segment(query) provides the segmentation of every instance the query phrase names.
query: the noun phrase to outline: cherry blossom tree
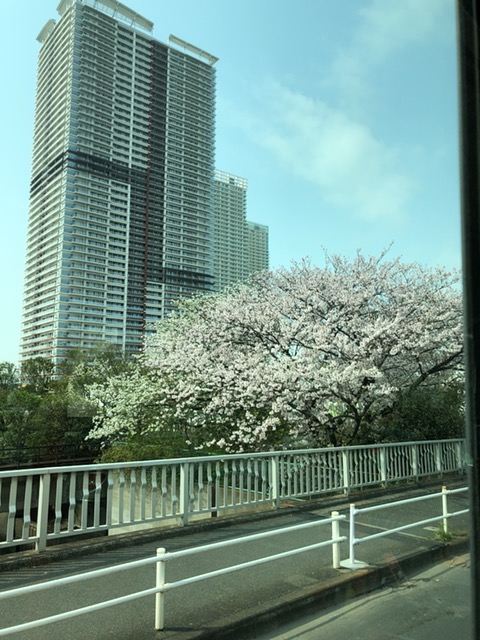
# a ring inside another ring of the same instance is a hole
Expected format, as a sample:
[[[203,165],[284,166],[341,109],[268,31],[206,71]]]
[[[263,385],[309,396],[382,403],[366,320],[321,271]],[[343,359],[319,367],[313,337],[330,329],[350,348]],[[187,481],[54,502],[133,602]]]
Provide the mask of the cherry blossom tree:
[[[181,311],[161,322],[147,340],[135,374],[123,375],[91,388],[90,397],[99,409],[92,437],[108,439],[170,428],[181,429],[195,447],[212,447],[234,452],[300,446],[338,446],[386,437],[381,431],[382,417],[392,410],[403,394],[428,385],[457,383],[463,367],[461,294],[457,286],[459,274],[386,259],[385,251],[378,257],[366,257],[359,253],[353,260],[328,255],[323,269],[304,261],[286,269],[262,273],[248,283],[221,294],[197,297],[182,304]]]

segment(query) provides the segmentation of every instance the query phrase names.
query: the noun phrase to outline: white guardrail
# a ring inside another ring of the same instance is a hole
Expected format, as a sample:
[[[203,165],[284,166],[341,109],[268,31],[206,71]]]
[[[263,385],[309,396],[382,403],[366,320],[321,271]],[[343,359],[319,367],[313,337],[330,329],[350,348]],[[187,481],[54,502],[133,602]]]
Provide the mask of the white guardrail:
[[[442,477],[447,474],[463,474],[465,470],[465,443],[463,439],[432,441],[231,455],[183,458],[126,463],[102,464],[41,468],[0,472],[0,552],[9,548],[35,548],[41,552],[53,541],[59,541],[80,535],[111,535],[158,525],[177,523],[186,525],[193,520],[220,515],[231,515],[264,508],[279,508],[284,502],[329,494],[333,495],[376,486],[388,487],[400,482],[415,482],[424,477]]]
[[[350,535],[349,539],[350,557],[348,561],[340,562],[340,544],[349,538],[340,535],[340,522],[346,520],[347,516],[333,511],[330,518],[323,518],[315,521],[278,529],[169,553],[163,548],[158,548],[155,556],[75,575],[0,592],[0,601],[19,596],[27,596],[40,591],[63,586],[153,564],[156,564],[156,582],[154,587],[47,617],[0,629],[0,637],[6,636],[104,609],[109,607],[126,603],[143,597],[155,595],[155,630],[160,631],[165,629],[165,595],[171,590],[222,575],[331,545],[333,568],[347,567],[351,569],[363,568],[366,564],[354,560],[353,551],[355,545],[410,528],[441,520],[446,533],[448,518],[468,512],[468,509],[449,514],[447,506],[447,495],[467,491],[467,487],[448,491],[444,486],[441,492],[394,502],[357,509],[352,504],[350,510]],[[166,563],[182,557],[200,554],[238,544],[275,536],[283,535],[304,529],[323,526],[331,524],[331,538],[320,542],[225,567],[172,582],[166,582]],[[442,515],[408,524],[359,539],[355,538],[355,515],[440,497],[442,501]]]
[[[164,603],[165,593],[175,588],[262,564],[328,546],[332,546],[333,567],[339,569],[339,544],[347,540],[346,536],[339,536],[339,522],[347,517],[333,512],[332,517],[308,523],[286,527],[272,531],[246,536],[176,552],[168,553],[162,548],[158,549],[156,557],[151,557],[46,582],[0,592],[0,600],[18,596],[26,596],[36,592],[70,584],[156,563],[156,586],[152,588],[76,609],[2,629],[0,629],[0,637],[24,631],[128,602],[155,594],[155,630],[164,630],[165,624]],[[331,523],[332,537],[328,540],[234,565],[170,583],[165,582],[166,562],[182,557],[206,552],[245,542],[251,542],[264,538],[282,535],[303,529],[323,526]]]
[[[369,565],[355,558],[355,546],[389,535],[415,527],[422,526],[436,522],[441,521],[444,534],[448,533],[448,519],[452,517],[468,513],[469,509],[463,509],[449,514],[446,496],[468,491],[467,487],[448,490],[444,485],[441,492],[407,499],[384,504],[361,508],[356,508],[355,504],[350,504],[349,528],[350,526],[349,539],[349,556],[348,560],[342,561],[340,566],[351,569],[361,569]],[[435,499],[441,498],[442,504],[442,513],[441,515],[413,522],[391,529],[386,529],[377,533],[357,538],[355,533],[356,529],[356,517],[357,515],[406,505],[412,503]]]

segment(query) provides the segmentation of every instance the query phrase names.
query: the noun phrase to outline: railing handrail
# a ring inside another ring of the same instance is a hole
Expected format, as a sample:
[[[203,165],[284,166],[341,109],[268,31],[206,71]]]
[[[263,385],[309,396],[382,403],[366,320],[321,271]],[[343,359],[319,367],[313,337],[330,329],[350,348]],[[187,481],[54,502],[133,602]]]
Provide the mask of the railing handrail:
[[[401,505],[418,502],[440,497],[453,493],[463,492],[468,490],[467,486],[454,490],[447,490],[429,494],[427,495],[410,498],[387,503],[379,505],[375,505],[368,507],[357,508],[353,504],[351,505],[352,509],[355,514],[371,512],[388,508],[396,507]]]
[[[252,541],[305,529],[321,526],[346,519],[347,515],[338,515],[312,522],[293,525],[270,531],[247,535],[232,539],[204,545],[198,547],[188,548],[178,551],[166,553],[162,559],[164,561],[210,551],[234,545]]]
[[[399,442],[334,447],[312,448],[258,452],[249,452],[229,454],[221,454],[175,458],[156,459],[126,462],[106,463],[96,463],[80,465],[70,465],[46,467],[23,468],[19,470],[0,471],[0,478],[30,475],[55,474],[69,472],[76,472],[124,469],[170,465],[179,465],[187,463],[212,462],[220,462],[233,459],[249,459],[307,455],[318,453],[346,452],[358,450],[385,449],[396,447],[430,445],[446,443],[466,443],[464,438],[447,439]]]

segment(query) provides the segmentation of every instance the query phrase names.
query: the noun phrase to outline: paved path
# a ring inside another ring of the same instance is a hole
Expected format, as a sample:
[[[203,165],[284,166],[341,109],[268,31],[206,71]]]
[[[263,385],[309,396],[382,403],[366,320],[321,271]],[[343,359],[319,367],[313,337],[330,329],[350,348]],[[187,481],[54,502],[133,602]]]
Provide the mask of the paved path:
[[[389,581],[405,580],[403,558],[415,558],[408,566],[413,569],[423,562],[430,562],[443,556],[445,549],[435,538],[436,527],[420,526],[367,543],[356,548],[356,557],[370,564],[372,568],[364,571],[333,570],[331,548],[321,549],[176,589],[166,595],[166,631],[154,632],[154,596],[11,636],[15,640],[139,640],[159,639],[192,640],[196,638],[256,638],[269,625],[274,626],[313,607],[318,610]],[[50,562],[44,565],[0,572],[0,586],[5,589],[74,574],[153,555],[159,546],[172,551],[327,518],[334,509],[348,515],[348,504],[340,503],[321,506],[317,503],[309,510],[294,510],[268,518],[238,519],[227,526],[212,523],[191,531],[159,530],[157,539],[143,544]],[[149,566],[12,600],[0,601],[0,626],[6,627],[30,620],[154,586],[155,567]],[[167,582],[317,542],[330,537],[330,524],[321,527],[227,547],[223,549],[174,561],[167,564]],[[365,535],[439,514],[441,501],[436,499],[366,514],[361,517],[357,535]],[[463,493],[449,497],[449,512],[467,508],[467,494]],[[405,493],[362,501],[362,504],[381,503],[411,496]],[[459,516],[451,525],[452,530],[467,532],[468,516]],[[341,525],[341,535],[348,535],[348,521]],[[347,558],[348,549],[343,545],[342,558]],[[465,543],[458,553],[467,548]]]
[[[433,565],[401,582],[329,609],[282,626],[271,632],[255,636],[260,640],[318,640],[323,637],[332,640],[344,640],[349,637],[358,640],[423,640],[427,639],[448,640],[455,638],[466,640],[472,637],[472,621],[470,603],[471,588],[470,583],[470,558],[467,553]]]

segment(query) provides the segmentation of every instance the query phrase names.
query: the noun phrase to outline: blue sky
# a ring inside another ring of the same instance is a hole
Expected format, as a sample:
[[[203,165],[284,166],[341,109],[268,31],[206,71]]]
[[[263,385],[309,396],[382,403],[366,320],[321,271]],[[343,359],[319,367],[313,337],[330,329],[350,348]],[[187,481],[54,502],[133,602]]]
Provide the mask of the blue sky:
[[[461,262],[455,5],[454,0],[249,0],[229,0],[126,0],[126,5],[154,22],[154,38],[166,42],[171,33],[217,56],[217,167],[248,179],[248,218],[270,227],[270,261],[272,269],[308,257],[316,264],[323,264],[324,253],[352,255],[359,249],[368,254],[377,254],[392,243],[389,256],[433,266],[459,267]],[[58,0],[31,0],[23,4],[0,0],[0,57],[3,97],[0,102],[2,222],[0,238],[0,300],[0,361],[18,360],[32,142],[38,34],[48,19],[57,17]]]

